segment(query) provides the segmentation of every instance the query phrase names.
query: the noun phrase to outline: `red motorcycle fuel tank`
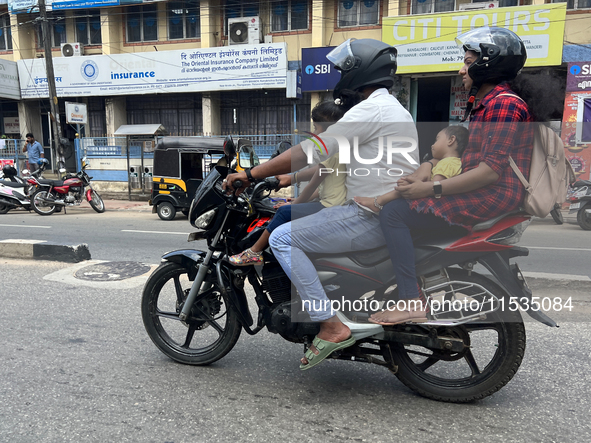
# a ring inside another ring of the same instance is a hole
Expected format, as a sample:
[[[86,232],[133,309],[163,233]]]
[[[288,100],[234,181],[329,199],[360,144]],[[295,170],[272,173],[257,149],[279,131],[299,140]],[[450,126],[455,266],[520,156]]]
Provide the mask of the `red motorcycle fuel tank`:
[[[74,177],[64,180],[64,186],[81,186],[83,183],[81,179],[77,177]]]

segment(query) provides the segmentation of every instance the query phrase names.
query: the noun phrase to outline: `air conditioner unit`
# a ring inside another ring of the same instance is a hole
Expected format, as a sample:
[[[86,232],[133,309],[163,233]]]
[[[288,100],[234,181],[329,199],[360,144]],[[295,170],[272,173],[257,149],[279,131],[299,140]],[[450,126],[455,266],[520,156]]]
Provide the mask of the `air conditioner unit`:
[[[61,46],[61,53],[63,57],[82,56],[84,52],[83,49],[83,45],[79,43],[62,43]]]
[[[490,2],[482,2],[470,3],[460,4],[459,6],[459,10],[464,11],[476,10],[485,9],[498,8],[499,6],[499,2],[497,1],[492,1]]]
[[[232,18],[228,19],[228,37],[229,45],[251,44],[259,44],[262,40],[261,35],[261,31],[259,17],[255,16],[256,17],[250,17]]]

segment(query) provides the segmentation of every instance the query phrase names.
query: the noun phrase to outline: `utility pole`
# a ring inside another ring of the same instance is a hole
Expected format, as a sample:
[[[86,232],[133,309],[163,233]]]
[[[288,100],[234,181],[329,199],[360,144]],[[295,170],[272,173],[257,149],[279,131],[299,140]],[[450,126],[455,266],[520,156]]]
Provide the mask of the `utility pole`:
[[[52,137],[56,155],[57,153],[60,162],[64,162],[63,152],[61,148],[62,130],[60,121],[58,101],[56,87],[52,53],[51,36],[51,32],[47,17],[46,5],[45,0],[39,0],[39,8],[43,41],[45,56],[47,80],[49,94],[51,118],[54,136]]]

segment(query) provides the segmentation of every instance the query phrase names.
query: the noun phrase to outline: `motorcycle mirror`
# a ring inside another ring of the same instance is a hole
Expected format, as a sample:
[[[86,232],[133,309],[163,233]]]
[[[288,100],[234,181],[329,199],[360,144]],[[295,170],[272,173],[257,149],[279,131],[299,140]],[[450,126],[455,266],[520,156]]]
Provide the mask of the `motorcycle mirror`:
[[[59,173],[62,174],[66,173],[68,171],[64,168],[60,168],[62,169],[59,169]]]

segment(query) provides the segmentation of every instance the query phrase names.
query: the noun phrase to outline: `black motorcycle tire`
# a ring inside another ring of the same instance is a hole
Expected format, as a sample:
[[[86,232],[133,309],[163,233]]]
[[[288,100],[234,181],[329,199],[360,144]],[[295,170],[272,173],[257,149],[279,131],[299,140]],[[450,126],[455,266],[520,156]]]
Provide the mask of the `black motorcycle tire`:
[[[506,309],[506,302],[502,320],[497,313],[488,314],[497,330],[499,343],[492,359],[482,370],[481,374],[460,379],[443,379],[427,373],[419,368],[409,356],[404,345],[397,343],[390,343],[390,348],[394,362],[398,366],[396,376],[408,387],[422,396],[439,401],[458,403],[464,403],[479,400],[491,395],[501,389],[513,378],[521,364],[526,349],[526,337],[525,328],[519,311],[511,312]],[[474,273],[470,274],[466,271],[453,269],[449,269],[450,279],[458,281],[472,282],[480,285],[500,298],[506,294],[496,283]]]
[[[57,206],[55,205],[49,206],[41,203],[41,198],[53,197],[52,193],[42,189],[38,189],[40,190],[35,191],[31,197],[30,202],[31,200],[31,206],[36,213],[40,215],[45,216],[53,214],[56,210]]]
[[[5,205],[0,205],[0,214],[6,214],[10,209],[10,207]]]
[[[176,214],[176,209],[172,203],[168,202],[163,202],[158,204],[157,209],[157,213],[160,218],[161,219],[165,221],[172,220],[175,218]]]
[[[557,225],[562,225],[564,222],[563,216],[561,210],[561,205],[556,205],[552,211],[551,210],[550,214]]]
[[[223,296],[223,301],[226,306],[226,319],[224,331],[215,343],[202,349],[191,349],[181,346],[171,338],[165,330],[157,313],[158,299],[160,292],[165,284],[176,277],[189,272],[186,268],[178,264],[170,262],[165,262],[150,276],[144,287],[141,305],[142,317],[147,333],[159,350],[172,359],[180,363],[191,365],[208,365],[222,358],[231,351],[238,340],[242,329],[236,312]],[[201,331],[195,330],[196,335]]]
[[[105,206],[103,201],[99,194],[94,190],[91,190],[91,199],[89,202],[90,206],[98,213],[104,213],[105,211]]]
[[[577,213],[577,221],[580,227],[584,230],[591,230],[591,217],[587,217],[585,211],[585,210],[590,209],[591,211],[591,203],[588,203],[581,208],[580,208],[578,212]]]

